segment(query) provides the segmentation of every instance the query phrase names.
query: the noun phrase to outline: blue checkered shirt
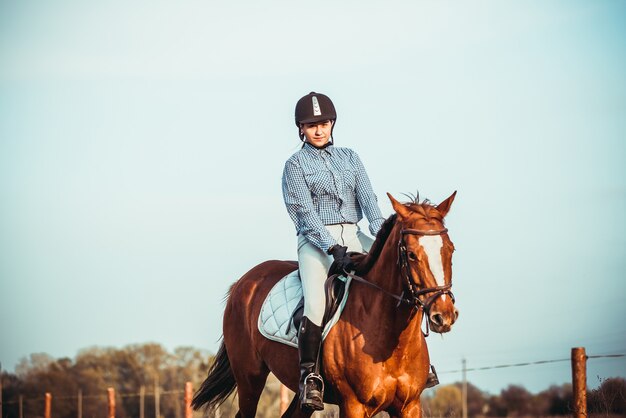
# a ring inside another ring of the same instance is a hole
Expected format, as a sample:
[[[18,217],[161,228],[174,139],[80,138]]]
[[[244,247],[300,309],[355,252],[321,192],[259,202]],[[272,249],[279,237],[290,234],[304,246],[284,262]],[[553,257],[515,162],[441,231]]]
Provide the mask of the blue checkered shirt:
[[[317,149],[307,143],[286,161],[282,181],[283,196],[288,212],[294,223],[298,234],[303,235],[315,245],[325,252],[337,242],[323,225],[359,222],[365,214],[370,223],[369,227],[371,234],[375,236],[384,221],[370,182],[360,158],[352,149],[331,146],[322,149]]]

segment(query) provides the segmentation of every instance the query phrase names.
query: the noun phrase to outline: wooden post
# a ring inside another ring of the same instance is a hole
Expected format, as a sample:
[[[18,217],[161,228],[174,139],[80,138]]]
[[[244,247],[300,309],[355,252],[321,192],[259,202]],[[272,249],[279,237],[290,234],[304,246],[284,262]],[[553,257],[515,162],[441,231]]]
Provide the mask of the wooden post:
[[[193,394],[192,383],[190,382],[186,382],[185,387],[185,393],[184,397],[185,405],[185,418],[192,418],[192,410],[191,405]]]
[[[142,385],[140,388],[140,395],[139,397],[140,403],[139,407],[140,411],[140,418],[144,418],[145,412],[145,386]]]
[[[582,418],[587,417],[587,403],[586,394],[587,390],[586,381],[586,363],[587,357],[584,347],[576,347],[571,350],[572,379],[573,383],[573,391],[574,405],[573,418]]]
[[[52,397],[51,393],[48,393],[48,391],[45,395],[45,401],[44,414],[44,418],[51,418],[51,405]]]
[[[19,401],[19,411],[18,409],[19,418],[23,418],[23,395],[20,394],[18,399]]]
[[[77,418],[82,418],[82,390],[80,389],[78,390],[77,401]]]
[[[467,397],[467,375],[466,377],[467,367],[466,360],[464,357],[462,360],[462,418],[468,418]]]
[[[281,384],[280,389],[280,415],[282,415],[287,409],[289,405],[289,399],[288,388],[283,384]]]
[[[108,395],[108,418],[115,418],[115,392],[114,388],[110,387],[107,389]]]
[[[154,389],[154,396],[155,402],[154,400],[155,414],[155,418],[160,418],[160,401],[159,388],[159,384],[158,375],[155,376]]]

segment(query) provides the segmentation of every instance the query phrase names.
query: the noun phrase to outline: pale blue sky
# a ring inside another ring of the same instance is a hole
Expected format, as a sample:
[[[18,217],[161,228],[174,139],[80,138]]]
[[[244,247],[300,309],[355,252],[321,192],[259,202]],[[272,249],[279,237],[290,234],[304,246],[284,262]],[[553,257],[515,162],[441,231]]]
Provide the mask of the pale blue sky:
[[[459,369],[464,356],[470,368],[569,357],[571,347],[585,346],[589,355],[626,353],[626,220],[626,3],[615,1],[319,1],[314,4],[290,1],[240,2],[213,1],[155,2],[1,1],[0,12],[0,363],[10,371],[21,358],[35,352],[73,357],[80,348],[156,341],[169,348],[188,344],[216,352],[221,331],[223,298],[230,284],[257,263],[270,258],[294,259],[296,241],[293,226],[283,206],[280,184],[283,163],[299,146],[292,110],[298,98],[312,90],[329,94],[338,109],[335,142],[355,149],[364,161],[385,215],[392,213],[385,194],[420,193],[436,202],[459,190],[447,224],[456,247],[454,288],[461,317],[450,334],[429,336],[430,354],[439,371]],[[492,393],[513,382],[537,391],[570,380],[569,362],[469,373],[469,380]],[[626,376],[626,360],[589,360],[589,384],[597,387],[597,377]],[[460,379],[460,374],[441,374],[443,384]]]

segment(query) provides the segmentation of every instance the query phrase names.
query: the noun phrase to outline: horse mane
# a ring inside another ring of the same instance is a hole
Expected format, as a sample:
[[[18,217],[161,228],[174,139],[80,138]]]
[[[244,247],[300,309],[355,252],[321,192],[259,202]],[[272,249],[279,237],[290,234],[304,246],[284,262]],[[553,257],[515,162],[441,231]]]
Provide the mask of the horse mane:
[[[378,233],[369,253],[365,254],[359,253],[351,253],[357,275],[363,275],[370,271],[370,270],[378,259],[387,240],[397,220],[397,214],[393,213],[390,217],[385,220]],[[432,220],[437,220],[443,224],[444,220],[441,214],[433,204],[427,198],[420,202],[418,192],[417,196],[407,195],[412,201],[403,204],[414,213],[428,222]]]
[[[394,212],[390,217],[386,219],[377,234],[374,242],[368,254],[360,253],[354,253],[352,257],[356,267],[355,269],[357,274],[362,275],[367,273],[373,266],[376,261],[379,257],[386,242],[395,224],[398,215]]]

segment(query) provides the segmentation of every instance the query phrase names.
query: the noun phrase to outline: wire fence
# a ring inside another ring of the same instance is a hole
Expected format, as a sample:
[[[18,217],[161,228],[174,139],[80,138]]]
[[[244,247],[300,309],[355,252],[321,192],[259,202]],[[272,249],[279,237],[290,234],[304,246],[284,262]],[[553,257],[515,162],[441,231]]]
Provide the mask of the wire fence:
[[[191,384],[187,383],[189,386],[184,389],[177,389],[161,390],[161,388],[150,387],[151,391],[146,391],[144,386],[139,392],[114,392],[114,398],[139,398],[139,402],[143,403],[149,400],[151,404],[158,404],[161,398],[174,397],[176,403],[185,409],[189,409]],[[550,363],[571,362],[572,358],[561,358],[557,359],[540,360],[516,363],[492,365],[451,370],[439,371],[438,374],[447,374],[485,371],[490,370],[550,364]],[[0,398],[0,407],[19,404],[21,411],[27,407],[32,410],[36,403],[35,409],[40,409],[44,402],[50,402],[47,396],[26,397],[21,395],[7,399]],[[104,401],[101,405],[105,405],[108,397],[110,403],[110,397],[104,392],[97,394],[84,394],[80,388],[76,394],[54,394],[54,401],[64,400],[69,401],[73,400],[80,402],[87,400],[93,400]],[[626,354],[618,354],[594,355],[587,355],[584,359],[601,359],[606,358],[610,359],[625,358]],[[272,382],[268,381],[266,386],[276,391],[280,386],[280,382],[276,381]],[[187,415],[182,410],[181,413],[176,412],[176,416],[181,418]]]
[[[169,390],[167,391],[159,391],[158,395],[151,393],[146,393],[142,395],[141,393],[116,393],[116,397],[125,398],[139,398],[143,396],[147,399],[152,398],[164,396],[175,395],[184,396],[185,390]],[[54,400],[78,400],[79,398],[84,400],[89,399],[107,400],[108,396],[106,392],[101,393],[103,394],[78,395],[80,394],[70,395],[54,395]],[[45,396],[40,396],[36,397],[23,397],[21,402],[41,402],[45,401]],[[9,400],[4,400],[0,403],[6,405],[17,404],[20,402],[19,398]]]
[[[562,359],[542,360],[537,361],[520,363],[507,364],[479,367],[442,371],[438,372],[439,374],[456,373],[467,371],[482,371],[487,370],[508,368],[515,367],[520,367],[532,365],[537,365],[553,363],[564,362],[570,362],[572,358],[566,358]],[[601,355],[587,356],[586,359],[611,358],[615,358],[626,357],[626,354],[612,354],[608,355]]]
[[[484,371],[489,370],[509,368],[564,362],[570,362],[572,358],[563,358],[559,359],[541,360],[527,362],[495,365],[456,369],[452,370],[438,371],[437,374],[451,374],[465,372]],[[159,390],[157,395],[153,392],[146,392],[118,393],[115,395],[124,398],[138,397],[153,398],[157,396],[184,395],[185,390]],[[75,400],[80,397],[83,399],[107,399],[107,393],[102,394],[62,395],[55,395],[54,400]],[[617,358],[625,358],[626,354],[610,354],[606,355],[588,355],[586,359]],[[22,402],[31,401],[45,401],[44,395],[39,397],[23,398]],[[19,403],[18,399],[4,400],[1,402],[6,405]],[[268,386],[276,387],[280,386],[280,382],[267,382]]]

